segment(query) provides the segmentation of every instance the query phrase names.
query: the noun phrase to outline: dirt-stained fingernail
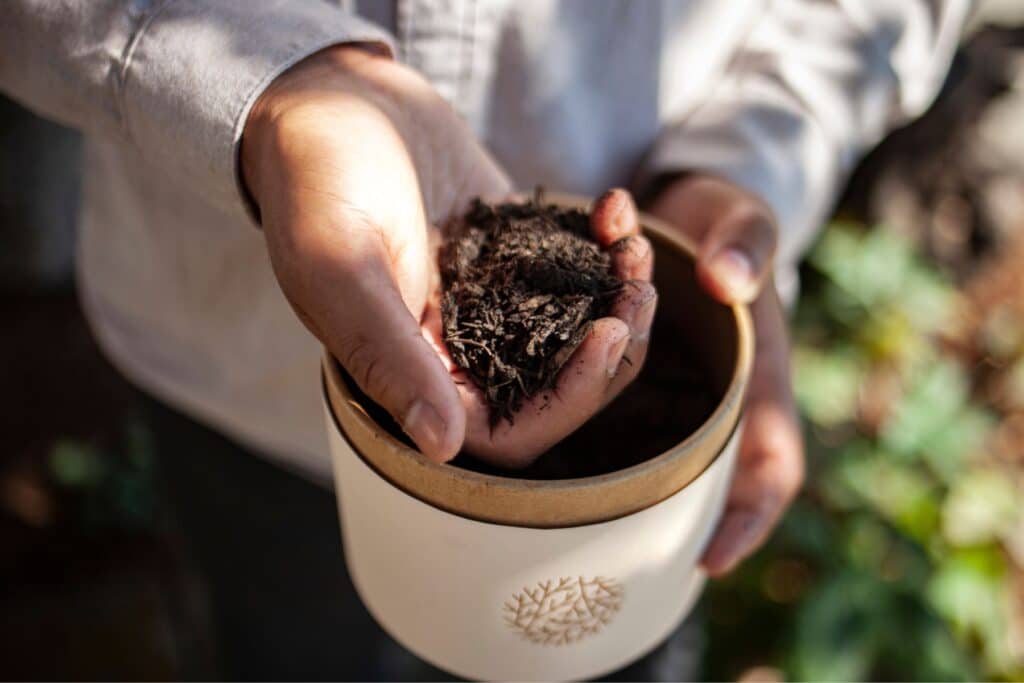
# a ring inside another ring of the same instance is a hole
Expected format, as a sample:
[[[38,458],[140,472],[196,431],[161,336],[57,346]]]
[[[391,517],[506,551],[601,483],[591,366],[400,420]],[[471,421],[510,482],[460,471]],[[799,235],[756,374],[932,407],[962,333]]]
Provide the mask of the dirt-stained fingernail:
[[[635,317],[631,327],[632,333],[631,337],[637,341],[645,341],[649,339],[652,326],[656,312],[658,297],[656,293],[652,293],[650,297],[640,307]]]
[[[741,301],[749,301],[756,293],[757,283],[754,268],[748,256],[735,248],[727,248],[713,257],[710,262],[709,269],[715,278],[723,288],[727,290],[734,300]]]
[[[607,373],[609,378],[615,377],[628,345],[629,339],[629,333],[628,329],[617,330],[609,341],[609,345],[607,359]]]
[[[631,195],[623,190],[617,189],[612,191],[614,192],[617,205],[613,221],[615,228],[615,234],[620,235],[627,235],[631,233],[635,219],[633,212]]]

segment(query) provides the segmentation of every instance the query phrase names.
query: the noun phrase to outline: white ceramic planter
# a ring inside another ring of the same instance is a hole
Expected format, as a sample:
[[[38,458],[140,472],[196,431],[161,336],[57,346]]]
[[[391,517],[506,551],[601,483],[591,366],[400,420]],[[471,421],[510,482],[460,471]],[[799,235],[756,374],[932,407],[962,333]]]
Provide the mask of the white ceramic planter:
[[[670,288],[681,288],[690,296],[677,302],[681,325],[704,321],[706,337],[689,350],[709,365],[722,393],[717,410],[698,431],[669,451],[633,467],[596,478],[534,481],[484,475],[430,462],[383,430],[369,417],[330,357],[325,358],[324,379],[328,433],[336,480],[346,560],[357,591],[374,617],[396,640],[427,661],[454,674],[477,679],[555,680],[600,676],[632,662],[660,643],[690,610],[705,580],[696,563],[721,514],[736,455],[738,424],[754,345],[747,310],[716,305],[698,292],[690,267],[671,259],[687,258],[688,248],[647,216],[643,222],[657,250],[661,315],[673,315]]]

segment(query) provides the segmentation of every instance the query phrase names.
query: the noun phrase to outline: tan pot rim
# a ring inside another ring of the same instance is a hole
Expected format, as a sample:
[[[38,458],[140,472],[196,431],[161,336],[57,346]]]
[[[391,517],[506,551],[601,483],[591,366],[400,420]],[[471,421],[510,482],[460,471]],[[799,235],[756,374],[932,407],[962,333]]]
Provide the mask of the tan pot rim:
[[[730,306],[737,332],[736,361],[727,389],[711,416],[694,432],[672,448],[639,464],[599,476],[554,480],[532,480],[479,473],[429,460],[382,429],[356,400],[332,355],[324,353],[322,378],[325,398],[336,428],[365,463],[393,485],[425,503],[460,516],[484,522],[532,528],[561,528],[609,521],[652,506],[683,489],[713,463],[731,437],[739,422],[753,361],[754,335],[749,310],[743,305]],[[678,233],[654,217],[642,213],[641,222],[648,237],[662,246],[677,249],[691,258],[695,250]],[[590,203],[575,197],[547,193],[544,201],[584,208]]]

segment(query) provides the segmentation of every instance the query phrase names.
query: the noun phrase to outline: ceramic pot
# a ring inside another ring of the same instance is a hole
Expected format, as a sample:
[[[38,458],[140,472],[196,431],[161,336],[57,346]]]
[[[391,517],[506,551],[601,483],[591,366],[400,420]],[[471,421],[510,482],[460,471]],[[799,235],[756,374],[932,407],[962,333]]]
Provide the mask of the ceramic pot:
[[[695,279],[691,246],[655,218],[640,217],[655,250],[655,282],[660,295],[658,317],[687,331],[683,362],[702,368],[716,395],[717,407],[698,429],[670,449],[639,464],[601,476],[543,481],[488,475],[430,462],[374,420],[332,357],[325,356],[323,370],[326,419],[338,495],[345,556],[354,585],[371,614],[399,642],[426,661],[459,676],[481,679],[553,680],[596,677],[631,663],[659,644],[686,617],[705,581],[697,562],[721,514],[736,455],[743,401],[753,359],[753,331],[746,307],[720,305],[702,292]],[[585,207],[584,200],[548,195],[547,201]]]

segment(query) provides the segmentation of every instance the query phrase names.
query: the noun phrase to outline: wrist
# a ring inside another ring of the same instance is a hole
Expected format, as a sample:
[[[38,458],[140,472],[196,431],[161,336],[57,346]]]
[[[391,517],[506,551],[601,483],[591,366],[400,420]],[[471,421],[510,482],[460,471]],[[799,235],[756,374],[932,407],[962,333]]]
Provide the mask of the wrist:
[[[393,63],[390,51],[385,45],[378,43],[361,42],[335,45],[316,52],[291,67],[275,78],[259,97],[248,114],[240,141],[239,160],[243,188],[258,207],[261,194],[263,170],[274,165],[270,160],[271,154],[280,142],[278,133],[280,121],[285,114],[315,95],[317,84],[336,83],[340,74],[354,75],[379,68],[378,63]]]

